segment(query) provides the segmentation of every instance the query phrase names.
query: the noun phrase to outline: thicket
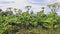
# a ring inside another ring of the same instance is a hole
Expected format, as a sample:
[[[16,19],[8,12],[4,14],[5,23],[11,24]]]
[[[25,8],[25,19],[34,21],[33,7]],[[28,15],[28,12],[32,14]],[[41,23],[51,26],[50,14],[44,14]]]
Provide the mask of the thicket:
[[[50,30],[48,29],[54,30],[58,28],[60,24],[60,14],[59,16],[56,12],[56,8],[57,10],[59,8],[59,4],[58,6],[55,2],[55,4],[49,5],[48,6],[51,10],[52,11],[46,14],[44,14],[44,7],[42,7],[43,10],[39,12],[35,13],[32,11],[29,13],[29,11],[31,7],[32,6],[26,6],[27,11],[25,12],[22,11],[22,10],[14,8],[12,12],[12,8],[7,8],[7,10],[3,11],[4,10],[0,9],[0,34],[18,34],[20,33],[21,34],[20,29],[25,29],[26,34],[27,34],[28,31],[26,33],[26,29],[27,30],[32,30],[36,28],[36,30],[39,26],[40,28],[38,29],[42,28],[43,29]],[[13,13],[14,10],[16,14]],[[32,32],[30,33],[31,34],[32,34]],[[52,7],[52,8],[51,9],[51,7]],[[22,30],[22,32],[23,32],[23,31]],[[8,32],[9,33],[7,33],[7,32]],[[14,33],[12,33],[12,32],[13,32]],[[33,34],[34,34],[35,33],[33,33]]]

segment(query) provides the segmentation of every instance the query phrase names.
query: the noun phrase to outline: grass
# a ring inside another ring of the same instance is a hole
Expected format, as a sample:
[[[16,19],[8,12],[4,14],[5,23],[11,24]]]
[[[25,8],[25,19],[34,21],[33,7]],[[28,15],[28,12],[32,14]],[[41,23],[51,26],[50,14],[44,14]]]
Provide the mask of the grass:
[[[60,34],[60,27],[56,29],[53,30],[49,29],[44,29],[40,26],[36,28],[32,28],[26,29],[25,27],[19,28],[18,32],[11,31],[13,32],[9,31],[11,32],[7,34]],[[4,32],[4,34],[5,34],[5,33]]]

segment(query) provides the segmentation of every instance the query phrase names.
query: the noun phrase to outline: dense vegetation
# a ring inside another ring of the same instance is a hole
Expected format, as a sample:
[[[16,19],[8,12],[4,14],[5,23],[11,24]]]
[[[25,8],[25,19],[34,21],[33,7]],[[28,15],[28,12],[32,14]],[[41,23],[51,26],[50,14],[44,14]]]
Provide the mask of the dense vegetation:
[[[59,32],[60,32],[60,29],[59,29],[60,26],[59,25],[60,25],[60,16],[56,13],[56,10],[59,8],[59,4],[57,3],[49,5],[47,7],[49,7],[51,10],[49,13],[46,14],[44,14],[44,7],[42,7],[43,10],[39,12],[36,13],[34,13],[33,10],[29,13],[29,10],[30,10],[31,6],[26,6],[25,8],[28,10],[26,12],[23,12],[22,10],[15,8],[14,9],[11,8],[7,8],[7,10],[4,11],[2,9],[0,9],[0,34],[56,34],[56,32],[58,32],[57,34],[60,34]],[[13,13],[13,11],[15,12],[16,14]],[[12,11],[12,10],[14,10]],[[52,7],[52,8],[51,7]]]

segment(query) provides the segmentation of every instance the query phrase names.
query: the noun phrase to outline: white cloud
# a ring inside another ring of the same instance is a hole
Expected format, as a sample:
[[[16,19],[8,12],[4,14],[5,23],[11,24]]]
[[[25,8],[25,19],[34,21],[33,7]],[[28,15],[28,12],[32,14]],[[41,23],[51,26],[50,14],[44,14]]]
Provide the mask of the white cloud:
[[[21,8],[27,5],[32,5],[32,6],[37,8],[41,5],[37,5],[31,4],[28,2],[26,1],[28,0],[0,0],[1,1],[10,1],[8,2],[14,1],[16,3],[6,4],[0,4],[0,6],[5,7],[9,6],[18,7],[18,8],[21,7]],[[49,2],[52,0],[45,0]],[[56,1],[60,1],[60,0],[56,0]]]
[[[60,2],[60,0],[57,0],[57,2]]]
[[[57,12],[58,15],[60,15],[60,12]]]
[[[0,2],[3,1],[1,2],[5,1],[9,2],[14,1],[14,3],[9,3],[11,4],[7,3],[9,4],[0,4],[0,8],[3,8],[4,9],[8,7],[14,7],[19,8],[23,10],[25,10],[24,7],[28,5],[31,5],[33,10],[36,12],[41,10],[40,6],[41,7],[42,6],[38,5],[29,3],[27,0],[0,0]],[[49,2],[53,0],[45,0]],[[54,1],[59,2],[60,0],[56,0]],[[44,6],[45,6],[45,5],[44,4]]]
[[[6,4],[0,4],[0,8],[6,9],[7,7],[11,7],[22,8],[20,9],[24,10],[24,7],[28,5],[34,6],[32,7],[34,11],[35,8],[37,10],[35,11],[40,10],[39,7],[41,6],[31,4],[25,0],[5,0],[6,1],[10,1],[8,2],[12,1],[16,2],[14,3],[8,4],[10,3]],[[0,1],[4,1],[4,0],[0,0]]]
[[[0,7],[3,8],[11,7],[15,7],[20,8],[21,7],[22,9],[25,3],[25,1],[23,0],[7,0],[3,1],[5,0],[0,0],[0,1],[5,2],[9,2],[14,1],[15,3],[8,4],[10,3],[6,4],[0,4]]]
[[[7,1],[16,1],[14,0],[4,0]]]

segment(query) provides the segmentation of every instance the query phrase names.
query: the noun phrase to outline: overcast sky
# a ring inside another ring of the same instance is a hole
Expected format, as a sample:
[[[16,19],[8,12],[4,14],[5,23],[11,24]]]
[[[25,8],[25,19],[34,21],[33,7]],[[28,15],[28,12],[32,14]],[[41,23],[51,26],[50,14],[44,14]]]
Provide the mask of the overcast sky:
[[[56,3],[54,2],[59,2],[60,0],[0,0],[0,8],[4,9],[8,7],[14,7],[19,8],[23,10],[24,10],[25,6],[30,5],[31,5],[33,10],[37,11],[40,10],[41,5],[42,6],[46,6],[47,4]]]

